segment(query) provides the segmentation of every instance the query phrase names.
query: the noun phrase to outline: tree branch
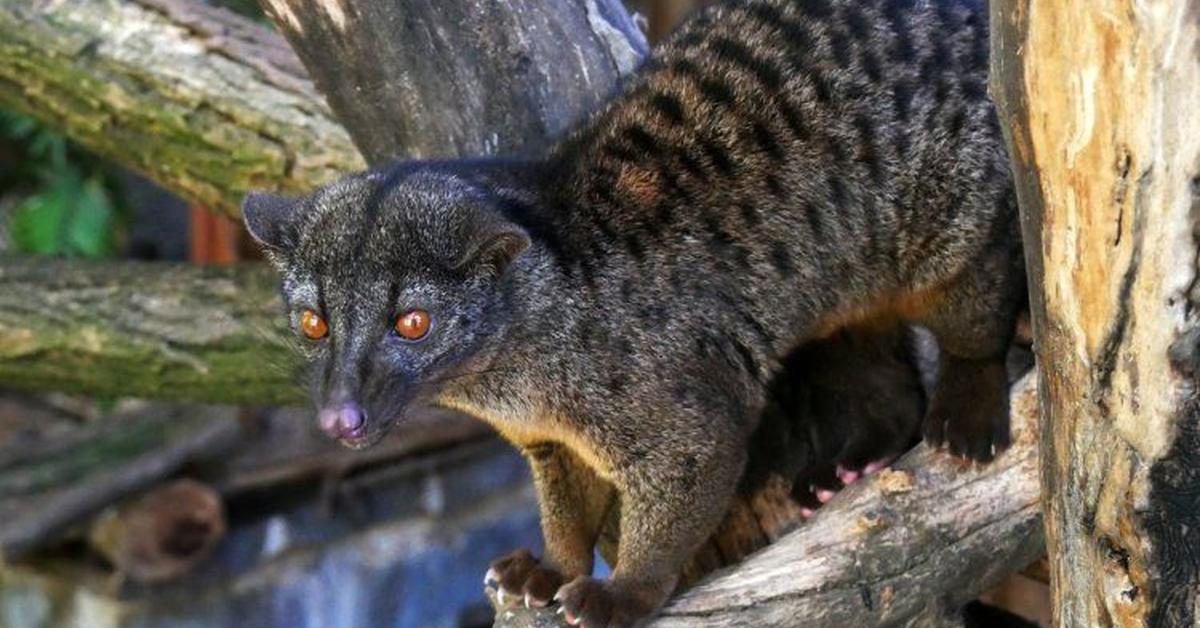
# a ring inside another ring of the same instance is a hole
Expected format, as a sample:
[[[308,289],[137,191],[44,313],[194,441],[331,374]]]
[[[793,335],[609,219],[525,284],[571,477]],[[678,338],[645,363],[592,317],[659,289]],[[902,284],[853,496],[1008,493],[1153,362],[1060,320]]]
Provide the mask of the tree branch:
[[[647,50],[646,42],[619,0],[509,0],[502,3],[423,0],[342,3],[319,0],[259,0],[286,36],[370,163],[375,164],[402,158],[537,154],[587,114],[598,109],[617,87],[619,78],[639,65]]]
[[[724,628],[781,625],[839,628],[846,626],[909,625],[944,615],[942,609],[956,609],[1035,559],[1043,550],[1038,479],[1036,378],[1028,374],[1015,385],[1012,394],[1014,445],[990,464],[969,469],[943,452],[932,452],[922,444],[886,471],[850,486],[803,525],[741,563],[714,574],[670,602],[651,625]],[[551,610],[503,609],[497,613],[497,628],[565,626]]]
[[[266,404],[298,401],[303,397],[295,376],[299,356],[288,345],[274,273],[264,265],[216,268],[133,262],[88,263],[30,259],[9,259],[0,264],[0,380],[8,387],[32,390],[48,389],[105,396],[133,396],[235,403]]]
[[[243,193],[256,187],[297,192],[334,178],[338,173],[363,167],[362,159],[339,123],[333,118],[283,38],[263,26],[224,10],[185,0],[62,0],[58,1],[0,0],[0,105],[21,110],[62,131],[91,150],[141,172],[167,188],[207,206],[235,215]]]

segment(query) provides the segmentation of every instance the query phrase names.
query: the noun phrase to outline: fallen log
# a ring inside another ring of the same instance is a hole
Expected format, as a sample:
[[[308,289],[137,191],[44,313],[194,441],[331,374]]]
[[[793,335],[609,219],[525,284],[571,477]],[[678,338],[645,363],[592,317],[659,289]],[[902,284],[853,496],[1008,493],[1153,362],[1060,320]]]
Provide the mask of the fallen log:
[[[1012,396],[1014,445],[989,465],[971,467],[921,445],[899,460],[892,469],[860,481],[843,491],[806,523],[740,563],[713,574],[672,600],[651,625],[723,628],[796,625],[827,627],[899,625],[953,625],[960,607],[1006,577],[1036,560],[1044,549],[1039,494],[1037,394],[1035,378],[1029,374],[1014,385]],[[553,609],[498,609],[496,628],[566,626]]]
[[[218,493],[209,486],[191,479],[181,479],[151,489],[131,503],[110,508],[93,522],[88,535],[89,545],[106,558],[113,567],[118,578],[129,578],[140,583],[163,582],[178,578],[206,559],[224,536],[228,526],[224,506]]]

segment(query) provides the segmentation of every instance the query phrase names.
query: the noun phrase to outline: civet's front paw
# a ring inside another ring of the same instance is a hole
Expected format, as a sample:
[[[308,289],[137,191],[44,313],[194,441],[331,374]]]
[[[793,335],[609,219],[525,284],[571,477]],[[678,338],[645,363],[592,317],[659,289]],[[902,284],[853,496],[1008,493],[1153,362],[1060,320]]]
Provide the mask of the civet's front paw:
[[[586,576],[579,576],[561,588],[555,598],[561,605],[561,610],[568,624],[585,628],[629,628],[638,625],[650,615],[653,609],[640,601],[636,596],[623,594],[614,588],[611,582]]]
[[[543,607],[548,605],[566,579],[556,570],[543,564],[526,549],[520,549],[491,563],[485,578],[485,585],[496,588],[497,601],[502,605],[517,605],[522,604],[528,607]]]
[[[924,421],[923,432],[926,442],[933,448],[946,447],[952,455],[974,462],[990,462],[995,456],[1008,448],[1011,442],[1009,423],[1008,388],[1003,363],[961,361],[957,369],[947,368],[938,384],[930,410]]]

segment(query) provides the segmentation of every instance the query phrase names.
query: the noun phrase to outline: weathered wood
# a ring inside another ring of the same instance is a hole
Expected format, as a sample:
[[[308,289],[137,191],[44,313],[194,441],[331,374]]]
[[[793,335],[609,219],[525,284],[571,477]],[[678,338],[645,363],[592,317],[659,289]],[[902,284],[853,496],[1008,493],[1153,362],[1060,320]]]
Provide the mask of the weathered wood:
[[[319,87],[370,163],[381,163],[400,158],[530,154],[544,148],[583,116],[595,110],[615,90],[618,79],[639,64],[647,50],[644,38],[618,0],[547,0],[471,1],[423,0],[358,1],[334,0],[260,0],[264,8],[292,43]]]
[[[333,118],[283,38],[260,25],[225,10],[186,0],[0,0],[0,104],[29,113],[98,153],[141,172],[179,194],[235,215],[242,195],[250,189],[304,190],[364,164],[347,135]]]
[[[1019,188],[1040,376],[1046,529],[1056,625],[1068,626],[1195,626],[1200,582],[1200,399],[1197,394],[1200,353],[1198,258],[1200,251],[1200,34],[1200,3],[1190,0],[1138,3],[1127,0],[1063,3],[1036,0],[1003,0],[992,3],[993,89],[1007,135]]]
[[[0,264],[0,380],[6,388],[49,389],[106,396],[123,396],[262,404],[300,401],[304,396],[295,376],[300,359],[290,346],[277,290],[277,277],[263,264],[219,268],[131,262],[109,263],[72,263],[40,259],[9,259]]]
[[[1038,480],[1038,451],[1037,392],[1033,376],[1027,376],[1014,385],[1012,402],[1014,445],[989,465],[968,468],[943,453],[930,451],[923,445],[905,456],[889,470],[854,484],[817,512],[810,521],[739,564],[716,573],[671,601],[651,626],[740,627],[803,625],[809,627],[953,625],[947,609],[955,611],[983,591],[1036,559],[1043,549]],[[554,609],[498,613],[497,627],[541,626],[554,617]]]

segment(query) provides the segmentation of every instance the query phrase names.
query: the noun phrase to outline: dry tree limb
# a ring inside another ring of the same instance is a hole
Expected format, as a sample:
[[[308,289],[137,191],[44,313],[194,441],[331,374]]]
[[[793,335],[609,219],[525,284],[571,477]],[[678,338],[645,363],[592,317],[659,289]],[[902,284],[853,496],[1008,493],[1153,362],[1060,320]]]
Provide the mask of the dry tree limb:
[[[502,3],[455,0],[407,0],[332,2],[325,0],[259,0],[265,10],[286,35],[331,105],[371,165],[403,158],[536,154],[613,94],[621,76],[633,70],[647,53],[646,42],[619,0],[508,0]]]
[[[1035,560],[1043,550],[1038,481],[1038,432],[1036,383],[1028,374],[1012,388],[1014,443],[1011,449],[986,466],[967,467],[943,453],[920,446],[887,470],[848,487],[805,524],[739,564],[716,573],[672,600],[651,625],[723,628],[802,625],[812,627],[903,625],[950,625],[947,609],[955,611],[986,589]],[[502,609],[497,615],[497,628],[562,625],[552,610]]]

